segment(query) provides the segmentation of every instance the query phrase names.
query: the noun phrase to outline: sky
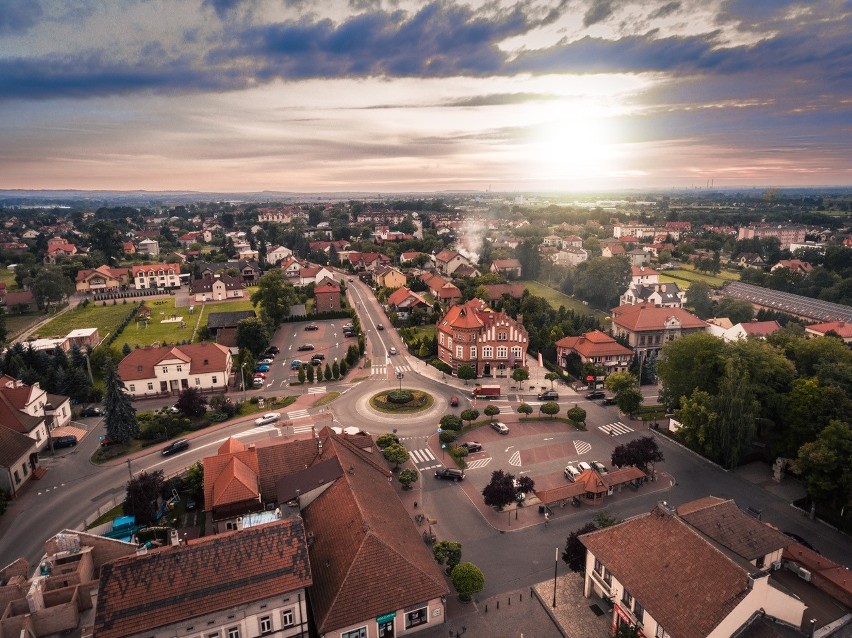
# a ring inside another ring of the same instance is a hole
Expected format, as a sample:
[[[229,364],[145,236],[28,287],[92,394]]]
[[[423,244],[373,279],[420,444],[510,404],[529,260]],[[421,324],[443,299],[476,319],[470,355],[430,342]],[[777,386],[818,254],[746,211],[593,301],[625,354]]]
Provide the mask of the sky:
[[[0,0],[0,189],[33,189],[347,192],[518,191],[534,192],[677,188],[852,185],[852,0],[469,0],[267,0]]]

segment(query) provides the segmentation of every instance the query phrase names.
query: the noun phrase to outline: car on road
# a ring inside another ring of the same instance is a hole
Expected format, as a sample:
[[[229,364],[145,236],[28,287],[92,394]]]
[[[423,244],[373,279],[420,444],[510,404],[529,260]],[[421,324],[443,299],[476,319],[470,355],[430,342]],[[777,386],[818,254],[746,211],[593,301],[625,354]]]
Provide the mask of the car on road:
[[[569,464],[565,468],[563,473],[564,473],[565,478],[572,482],[574,482],[581,473],[575,466]]]
[[[180,409],[178,407],[176,403],[175,405],[171,406],[166,409],[166,411],[172,414],[176,414],[180,413]]]
[[[381,331],[385,329],[384,328],[383,324],[379,323],[380,324],[377,324],[376,328]]]
[[[397,350],[396,347],[392,346],[391,346],[388,351],[390,355],[395,355],[397,354]]]
[[[601,401],[601,405],[604,406],[616,405],[617,402],[615,397],[606,397]]]
[[[257,373],[265,373],[269,371],[271,367],[267,364],[259,364],[254,368],[254,372]]]
[[[459,406],[459,397],[455,395],[454,395],[450,397],[450,406],[455,407]]]
[[[465,474],[462,470],[453,468],[447,468],[443,467],[445,468],[440,468],[435,471],[435,477],[439,479],[456,481],[460,481],[465,478]]]
[[[258,361],[259,366],[260,365],[270,365],[274,362],[273,359],[269,358],[265,358]]]
[[[188,439],[179,439],[174,441],[164,448],[161,452],[162,456],[168,456],[188,449],[190,445]]]
[[[557,391],[553,390],[548,390],[540,393],[537,397],[538,400],[543,401],[554,401],[559,399],[559,395]]]
[[[315,331],[319,330],[319,326],[316,324],[311,323],[313,324],[309,324],[304,327],[304,331]]]
[[[266,349],[265,354],[268,355],[276,355],[280,353],[280,349],[276,346],[270,346]]]
[[[300,345],[297,349],[299,351],[311,351],[315,349],[314,345],[307,343],[309,344],[304,344]]]
[[[582,472],[587,471],[592,469],[592,467],[588,462],[582,461],[577,464],[577,468]]]
[[[255,419],[255,425],[264,425],[274,423],[281,419],[281,414],[277,412],[270,412],[272,413],[267,413]]]
[[[596,461],[591,463],[592,466],[598,473],[603,475],[608,473],[608,470],[606,466],[600,462]]]
[[[504,423],[497,421],[490,424],[491,428],[501,434],[505,435],[509,433],[509,429]]]
[[[295,359],[291,361],[291,370],[298,370],[303,364],[304,366],[304,362],[298,359]]]
[[[100,446],[105,447],[107,447],[118,444],[118,442],[108,438],[108,437],[105,436],[101,438],[100,442]]]
[[[606,393],[602,390],[593,390],[585,395],[585,399],[592,400],[603,399],[606,397]]]
[[[317,353],[312,355],[312,359],[321,361],[325,359],[325,355],[322,353]]]
[[[104,413],[102,409],[96,406],[90,406],[83,409],[80,414],[81,417],[96,417],[103,416]]]
[[[482,450],[482,446],[480,443],[473,441],[464,442],[459,445],[459,447],[465,449],[470,453],[474,453]]]
[[[77,437],[74,435],[57,436],[52,440],[54,449],[58,449],[77,446],[78,441]]]

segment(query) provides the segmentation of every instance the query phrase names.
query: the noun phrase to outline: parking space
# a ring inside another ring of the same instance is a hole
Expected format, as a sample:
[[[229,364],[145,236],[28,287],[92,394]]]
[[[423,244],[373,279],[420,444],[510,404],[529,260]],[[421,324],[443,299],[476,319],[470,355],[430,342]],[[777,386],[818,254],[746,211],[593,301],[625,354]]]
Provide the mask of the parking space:
[[[343,327],[348,321],[344,319],[311,321],[283,324],[276,332],[270,344],[281,349],[270,368],[264,389],[275,389],[284,388],[297,377],[297,370],[292,370],[292,362],[297,359],[304,363],[310,363],[311,359],[317,356],[322,356],[323,367],[327,361],[330,366],[336,358],[339,361],[343,359],[349,346],[358,342],[355,338],[346,338],[343,333]],[[312,348],[308,349],[309,344]]]

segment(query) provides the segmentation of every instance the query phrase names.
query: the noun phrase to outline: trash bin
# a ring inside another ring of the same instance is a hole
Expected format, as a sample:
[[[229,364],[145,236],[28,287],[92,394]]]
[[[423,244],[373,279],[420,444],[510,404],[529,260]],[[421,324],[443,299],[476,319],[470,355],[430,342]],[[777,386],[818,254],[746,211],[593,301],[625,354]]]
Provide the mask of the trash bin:
[[[540,514],[544,514],[545,510],[545,505],[541,504],[538,506],[538,510]]]

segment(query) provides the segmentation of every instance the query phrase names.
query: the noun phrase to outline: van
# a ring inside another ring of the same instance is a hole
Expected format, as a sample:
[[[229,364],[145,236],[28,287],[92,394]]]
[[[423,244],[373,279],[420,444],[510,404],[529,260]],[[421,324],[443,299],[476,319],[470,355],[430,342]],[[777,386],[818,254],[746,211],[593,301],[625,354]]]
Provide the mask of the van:
[[[572,465],[567,465],[564,470],[564,474],[565,478],[572,482],[574,482],[581,473],[577,468]]]

